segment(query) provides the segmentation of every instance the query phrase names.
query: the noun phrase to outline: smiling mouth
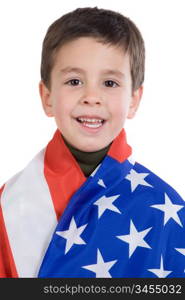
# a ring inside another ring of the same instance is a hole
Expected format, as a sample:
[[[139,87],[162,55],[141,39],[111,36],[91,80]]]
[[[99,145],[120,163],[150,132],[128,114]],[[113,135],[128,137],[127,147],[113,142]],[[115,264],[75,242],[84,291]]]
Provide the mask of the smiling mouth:
[[[75,119],[84,126],[90,128],[96,128],[94,129],[101,127],[105,122],[105,120],[100,118],[93,117],[89,118],[91,117],[79,117]]]

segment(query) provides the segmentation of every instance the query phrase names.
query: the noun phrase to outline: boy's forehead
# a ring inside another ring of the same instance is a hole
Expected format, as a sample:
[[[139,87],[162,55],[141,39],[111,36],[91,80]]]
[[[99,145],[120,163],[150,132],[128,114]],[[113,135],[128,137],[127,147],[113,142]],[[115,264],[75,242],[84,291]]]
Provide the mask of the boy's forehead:
[[[117,76],[121,77],[125,76],[121,70],[122,61],[129,61],[129,56],[127,52],[120,46],[108,44],[94,38],[83,37],[76,39],[72,40],[67,43],[63,45],[58,49],[54,60],[54,64],[57,64],[60,69],[60,73],[64,75],[70,73],[78,73],[80,74],[85,73],[85,67],[91,65],[95,67],[103,74],[117,75]]]

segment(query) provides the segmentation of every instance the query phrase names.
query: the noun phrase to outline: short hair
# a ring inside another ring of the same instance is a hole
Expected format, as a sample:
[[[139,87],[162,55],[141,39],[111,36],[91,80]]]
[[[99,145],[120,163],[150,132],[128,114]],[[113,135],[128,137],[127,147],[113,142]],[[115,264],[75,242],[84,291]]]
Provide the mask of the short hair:
[[[50,88],[51,72],[55,62],[55,58],[58,51],[63,45],[80,37],[92,37],[103,43],[117,46],[122,48],[129,55],[132,84],[132,89],[133,91],[139,88],[142,84],[144,80],[145,58],[145,48],[142,36],[139,30],[133,22],[128,18],[117,12],[110,10],[88,7],[83,8],[78,8],[75,10],[64,15],[51,24],[47,31],[46,35],[43,41],[41,64],[41,79],[48,88]]]

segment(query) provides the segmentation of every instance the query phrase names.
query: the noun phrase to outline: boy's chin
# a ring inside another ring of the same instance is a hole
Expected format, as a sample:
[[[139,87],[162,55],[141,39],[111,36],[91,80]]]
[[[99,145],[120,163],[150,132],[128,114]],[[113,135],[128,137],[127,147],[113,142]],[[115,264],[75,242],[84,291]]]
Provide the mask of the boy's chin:
[[[88,152],[88,153],[92,152],[96,152],[106,147],[97,148],[99,147],[77,147],[77,149],[83,152]]]
[[[76,148],[81,151],[86,152],[90,152],[88,153],[92,152],[96,152],[101,150],[107,147],[108,146],[107,144],[103,145],[102,144],[98,145],[97,146],[97,142],[96,144],[92,144],[86,145],[88,144],[84,145],[76,145]]]

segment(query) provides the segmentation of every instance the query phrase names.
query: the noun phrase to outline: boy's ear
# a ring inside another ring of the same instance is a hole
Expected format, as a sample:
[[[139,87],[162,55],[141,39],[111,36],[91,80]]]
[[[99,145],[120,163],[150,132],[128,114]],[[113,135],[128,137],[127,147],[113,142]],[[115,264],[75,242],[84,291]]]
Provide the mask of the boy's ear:
[[[142,99],[143,90],[143,86],[140,86],[137,90],[133,91],[131,100],[129,108],[127,117],[128,119],[132,119],[135,115],[140,103],[141,97]]]
[[[53,117],[52,104],[50,95],[50,91],[46,86],[42,80],[39,83],[39,91],[42,102],[42,105],[46,115],[49,117]]]

